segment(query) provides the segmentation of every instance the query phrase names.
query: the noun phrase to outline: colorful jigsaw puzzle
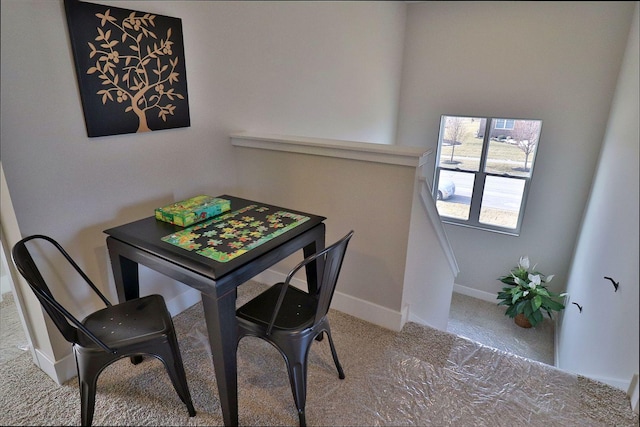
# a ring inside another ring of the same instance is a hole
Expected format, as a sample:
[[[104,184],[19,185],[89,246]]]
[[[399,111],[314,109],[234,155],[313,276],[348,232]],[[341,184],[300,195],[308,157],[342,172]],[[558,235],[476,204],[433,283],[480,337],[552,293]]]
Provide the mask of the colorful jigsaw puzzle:
[[[208,220],[163,237],[162,241],[175,245],[189,251],[194,251],[199,254],[219,262],[227,262],[273,239],[294,228],[310,219],[309,217],[281,210],[271,212],[269,207],[254,205],[250,205],[240,209]]]

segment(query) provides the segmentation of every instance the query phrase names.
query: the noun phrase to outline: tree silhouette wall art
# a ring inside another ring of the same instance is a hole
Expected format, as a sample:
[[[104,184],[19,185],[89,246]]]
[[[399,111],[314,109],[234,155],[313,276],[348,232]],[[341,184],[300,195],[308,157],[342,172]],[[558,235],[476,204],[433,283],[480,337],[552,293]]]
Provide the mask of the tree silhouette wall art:
[[[64,0],[65,8],[88,136],[93,137],[119,134],[143,132],[190,126],[185,60],[181,19],[177,18],[72,0]]]

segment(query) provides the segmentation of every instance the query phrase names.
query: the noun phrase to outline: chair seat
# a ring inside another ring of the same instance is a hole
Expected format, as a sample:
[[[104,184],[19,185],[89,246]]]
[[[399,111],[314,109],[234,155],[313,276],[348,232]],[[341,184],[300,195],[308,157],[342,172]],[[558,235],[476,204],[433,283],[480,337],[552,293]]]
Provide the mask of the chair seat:
[[[82,323],[101,340],[111,348],[119,348],[145,342],[153,335],[163,336],[169,334],[172,328],[171,318],[163,298],[159,295],[151,295],[128,301],[102,309],[87,316]],[[79,344],[83,347],[101,349],[96,343],[84,335],[78,334]]]
[[[301,329],[312,326],[313,324],[317,306],[317,298],[306,293],[292,286],[288,286],[280,311],[279,311],[274,324],[274,329],[288,330]],[[277,283],[245,304],[237,310],[237,316],[241,319],[245,319],[263,326],[266,328],[271,320],[273,314],[273,310],[279,296],[284,283]]]

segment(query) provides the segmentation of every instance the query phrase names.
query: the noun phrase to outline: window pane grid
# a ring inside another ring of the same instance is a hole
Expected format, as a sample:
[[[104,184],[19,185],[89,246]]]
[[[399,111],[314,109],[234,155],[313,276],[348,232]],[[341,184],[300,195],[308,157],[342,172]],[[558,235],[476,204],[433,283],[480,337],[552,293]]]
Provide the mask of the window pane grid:
[[[523,213],[542,123],[538,120],[512,119],[499,119],[457,116],[442,116],[434,181],[434,193],[438,210],[444,222],[518,235],[522,221]]]

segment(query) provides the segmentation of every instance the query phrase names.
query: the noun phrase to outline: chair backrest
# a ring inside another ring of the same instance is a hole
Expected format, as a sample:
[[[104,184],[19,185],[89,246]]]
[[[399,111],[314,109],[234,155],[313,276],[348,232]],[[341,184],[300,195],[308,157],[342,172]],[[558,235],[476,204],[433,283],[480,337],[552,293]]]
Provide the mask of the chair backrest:
[[[291,280],[298,270],[306,266],[313,261],[317,261],[322,270],[321,271],[320,281],[317,286],[317,295],[318,301],[314,321],[316,325],[327,314],[335,289],[348,244],[355,231],[352,230],[339,240],[328,247],[306,258],[291,270],[288,274],[278,300],[276,304],[272,318],[267,330],[267,336],[271,332],[284,297],[287,288]]]
[[[354,233],[355,232],[351,231],[341,239],[316,255],[316,257],[320,256],[324,256],[324,266],[318,291],[318,307],[314,323],[318,322],[327,314],[337,283],[348,244]]]
[[[52,238],[42,235],[32,235],[21,240],[15,244],[12,250],[12,259],[18,270],[25,279],[47,313],[66,340],[72,343],[78,343],[79,330],[107,352],[114,352],[99,339],[65,308],[59,302],[53,295],[31,254],[27,246],[27,242],[35,240],[48,242],[57,249],[107,306],[112,305],[65,250]]]

